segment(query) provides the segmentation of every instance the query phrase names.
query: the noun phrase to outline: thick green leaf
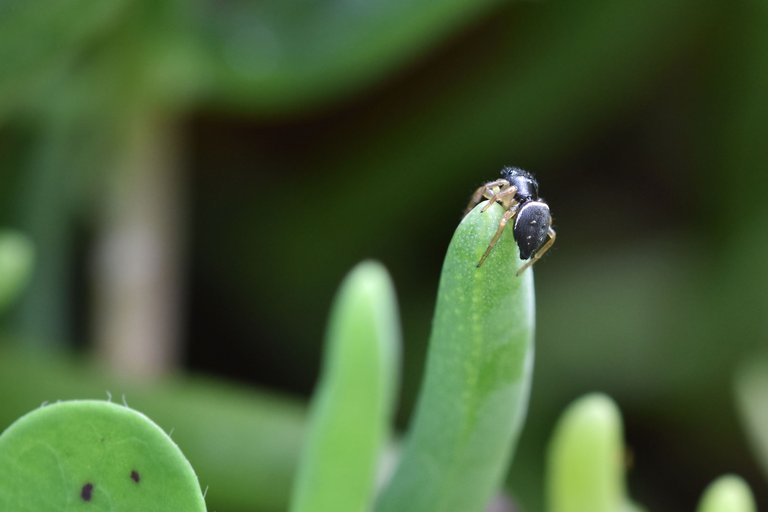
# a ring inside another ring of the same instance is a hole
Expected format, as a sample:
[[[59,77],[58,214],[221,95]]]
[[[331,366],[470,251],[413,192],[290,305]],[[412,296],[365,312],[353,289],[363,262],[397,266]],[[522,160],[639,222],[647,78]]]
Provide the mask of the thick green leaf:
[[[24,236],[18,233],[10,232],[1,232],[0,237],[0,311],[4,310],[16,297],[26,284],[30,276],[33,264],[34,252],[31,242]]]
[[[737,476],[733,475],[727,475],[721,477],[712,483],[706,490],[703,495],[698,508],[698,512],[754,512],[757,510],[751,490],[744,480]]]
[[[498,226],[503,210],[499,205],[483,214],[477,206],[459,225],[449,246],[442,272],[424,382],[413,421],[408,433],[399,467],[378,503],[378,512],[453,512],[470,512],[483,510],[500,482],[512,453],[527,407],[533,358],[534,301],[532,271],[527,271],[519,278],[514,275],[521,263],[511,229],[508,229],[482,267],[476,265]]]
[[[367,510],[373,498],[378,462],[388,438],[396,387],[400,339],[394,292],[385,269],[376,263],[363,263],[355,268],[343,283],[335,302],[329,328],[323,372],[311,408],[309,427],[294,491],[291,510],[295,512],[350,512]]]
[[[102,401],[70,401],[39,408],[18,420],[0,436],[0,510],[19,512],[55,512],[79,510],[121,512],[206,511],[205,502],[194,471],[177,446],[162,430],[144,415],[129,408]]]
[[[596,394],[583,397],[569,406],[563,414],[557,425],[549,448],[547,480],[548,512],[616,512],[622,509],[625,499],[623,456],[624,450],[621,417],[618,409],[612,400],[605,395]]]

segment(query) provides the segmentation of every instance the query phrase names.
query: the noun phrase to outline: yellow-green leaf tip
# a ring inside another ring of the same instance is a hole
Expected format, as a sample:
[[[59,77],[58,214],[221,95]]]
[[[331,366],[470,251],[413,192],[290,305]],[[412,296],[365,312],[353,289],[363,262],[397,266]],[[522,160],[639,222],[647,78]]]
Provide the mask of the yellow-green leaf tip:
[[[602,394],[591,394],[577,400],[566,409],[556,427],[549,449],[547,480],[548,499],[550,512],[612,512],[620,509],[625,501],[623,452],[624,452],[621,416],[617,406],[610,398]]]
[[[756,512],[756,507],[751,490],[747,483],[741,477],[734,475],[725,475],[714,481],[705,491],[702,498],[697,512]]]

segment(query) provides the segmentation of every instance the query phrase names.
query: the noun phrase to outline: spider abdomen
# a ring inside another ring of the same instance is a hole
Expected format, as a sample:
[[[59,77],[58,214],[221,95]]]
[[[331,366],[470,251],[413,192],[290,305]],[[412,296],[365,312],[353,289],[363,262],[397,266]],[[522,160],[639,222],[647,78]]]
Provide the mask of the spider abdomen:
[[[520,258],[524,260],[530,259],[533,254],[545,243],[552,220],[549,208],[546,203],[539,201],[528,201],[521,206],[516,216],[514,225],[513,234],[519,248],[520,254]]]

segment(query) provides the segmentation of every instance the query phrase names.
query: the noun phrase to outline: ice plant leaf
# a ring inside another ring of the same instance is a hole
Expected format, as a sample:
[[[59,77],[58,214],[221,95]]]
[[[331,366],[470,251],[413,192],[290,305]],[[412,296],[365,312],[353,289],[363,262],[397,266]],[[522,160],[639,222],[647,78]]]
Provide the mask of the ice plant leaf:
[[[481,214],[482,203],[463,219],[454,234],[443,265],[424,379],[416,411],[407,435],[400,463],[389,485],[384,491],[377,505],[378,512],[473,512],[483,510],[497,488],[512,454],[527,408],[533,357],[534,299],[532,270],[518,277],[514,274],[521,264],[511,228],[507,230],[480,269],[476,265],[496,230],[503,212],[499,205]]]
[[[324,364],[319,384],[312,403],[308,430],[293,494],[291,512],[354,512],[368,510],[373,498],[378,462],[388,438],[396,388],[400,338],[394,291],[386,271],[379,264],[367,262],[357,266],[344,281],[335,301],[328,331]]]
[[[726,475],[719,478],[707,487],[698,508],[698,512],[754,512],[757,510],[751,490],[744,480],[737,476],[733,475]]]
[[[614,402],[605,395],[593,394],[581,398],[568,407],[558,422],[549,447],[547,479],[548,512],[614,512],[630,506],[625,503],[624,468],[624,451],[621,416]]]

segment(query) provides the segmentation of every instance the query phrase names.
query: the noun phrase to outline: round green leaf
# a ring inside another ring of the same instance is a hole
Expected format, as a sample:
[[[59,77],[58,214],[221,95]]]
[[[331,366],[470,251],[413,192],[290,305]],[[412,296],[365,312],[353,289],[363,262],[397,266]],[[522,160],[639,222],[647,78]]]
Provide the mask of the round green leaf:
[[[0,438],[0,510],[19,512],[67,512],[71,511],[150,512],[204,512],[206,508],[199,484],[191,466],[171,439],[155,424],[144,415],[130,408],[102,401],[67,401],[40,408],[22,417],[7,429]]]

